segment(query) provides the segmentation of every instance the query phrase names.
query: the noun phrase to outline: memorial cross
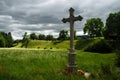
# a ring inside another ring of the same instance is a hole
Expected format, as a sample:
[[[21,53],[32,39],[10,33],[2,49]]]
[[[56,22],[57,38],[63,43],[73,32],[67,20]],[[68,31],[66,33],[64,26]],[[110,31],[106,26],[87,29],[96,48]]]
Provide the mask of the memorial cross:
[[[78,17],[74,17],[74,10],[75,9],[71,8],[69,10],[70,15],[69,18],[63,18],[62,21],[64,23],[69,22],[70,24],[70,47],[69,51],[68,60],[67,70],[72,72],[77,69],[76,60],[76,55],[74,47],[74,22],[76,21],[80,21],[84,18],[79,15]]]

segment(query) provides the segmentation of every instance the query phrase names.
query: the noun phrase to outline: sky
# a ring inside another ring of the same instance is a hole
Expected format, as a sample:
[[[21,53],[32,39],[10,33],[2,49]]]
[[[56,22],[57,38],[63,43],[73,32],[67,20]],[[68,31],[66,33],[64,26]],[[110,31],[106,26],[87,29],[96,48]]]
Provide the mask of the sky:
[[[50,34],[55,36],[56,38],[59,34],[60,30],[68,30],[69,32],[69,23],[65,23],[65,24],[60,21],[64,18],[68,18],[69,16],[69,11],[70,7],[74,8],[75,9],[74,14],[76,16],[80,15],[84,18],[82,19],[84,20],[75,22],[74,27],[77,33],[77,35],[81,35],[83,34],[83,30],[82,32],[85,23],[87,19],[94,18],[101,18],[104,24],[109,14],[112,13],[120,11],[120,0],[0,0],[0,32],[11,32],[14,39],[21,39],[25,32],[26,32],[29,34],[35,32],[33,33],[39,34],[43,34],[47,35]]]

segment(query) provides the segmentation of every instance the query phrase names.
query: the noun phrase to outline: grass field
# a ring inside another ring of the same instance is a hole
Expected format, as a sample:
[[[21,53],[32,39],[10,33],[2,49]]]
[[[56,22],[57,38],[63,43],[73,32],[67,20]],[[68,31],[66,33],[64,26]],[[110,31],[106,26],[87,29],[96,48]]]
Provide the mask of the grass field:
[[[85,80],[87,79],[83,76],[79,74],[73,75],[66,75],[64,74],[67,62],[68,51],[66,50],[49,50],[25,49],[0,49],[0,80]],[[92,53],[80,51],[76,51],[77,55],[77,62],[78,68],[89,72],[94,74],[98,74],[102,73],[101,68],[101,64],[112,65],[113,65],[115,57],[115,54],[104,54]],[[90,76],[89,80],[108,80],[110,76],[104,77],[105,76],[100,76],[95,78],[91,77]]]

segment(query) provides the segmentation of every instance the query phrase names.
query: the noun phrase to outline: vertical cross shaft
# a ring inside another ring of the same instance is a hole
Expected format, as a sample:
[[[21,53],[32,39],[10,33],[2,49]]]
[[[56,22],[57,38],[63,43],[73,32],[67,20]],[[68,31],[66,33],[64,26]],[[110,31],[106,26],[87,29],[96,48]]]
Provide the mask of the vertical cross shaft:
[[[73,50],[74,50],[74,17],[73,12],[74,14],[74,9],[71,8],[69,11],[70,13],[70,49]]]
[[[78,21],[77,20],[81,21],[83,18],[81,16],[75,17],[74,16],[74,9],[72,8],[69,9],[70,14],[70,18],[63,18],[62,22],[63,20],[63,23],[70,22],[70,48],[68,57],[68,61],[67,70],[72,72],[77,69],[76,60],[76,55],[74,47],[74,21]]]

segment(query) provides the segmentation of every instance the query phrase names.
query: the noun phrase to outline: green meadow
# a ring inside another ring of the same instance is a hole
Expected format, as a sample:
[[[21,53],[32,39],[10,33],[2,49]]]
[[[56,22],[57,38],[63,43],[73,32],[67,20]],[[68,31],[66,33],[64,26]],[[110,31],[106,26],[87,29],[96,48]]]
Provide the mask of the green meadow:
[[[80,73],[75,72],[75,74],[71,75],[69,75],[65,74],[66,64],[67,66],[68,51],[66,50],[53,50],[55,49],[49,50],[31,49],[25,49],[15,48],[17,49],[11,48],[13,49],[0,49],[0,80],[52,80],[86,80],[86,78],[84,76],[79,74]],[[77,60],[76,58],[78,69],[82,69],[84,71],[91,72],[89,73],[93,74],[93,78],[92,76],[87,80],[108,80],[110,76],[106,75],[103,75],[101,68],[101,65],[104,64],[109,65],[113,65],[114,63],[115,58],[115,54],[114,53],[110,54],[102,54],[96,53],[84,52],[82,50],[76,51],[77,57],[76,55]]]
[[[32,40],[28,43],[27,48],[21,47],[22,44],[21,43],[15,44],[17,46],[10,48],[0,48],[0,80],[52,80],[50,79],[55,80],[119,80],[120,76],[120,69],[117,67],[115,65],[116,54],[114,52],[112,53],[106,53],[100,54],[102,53],[83,52],[86,47],[91,45],[100,41],[100,38],[96,38],[98,39],[88,40],[82,40],[78,41],[76,40],[74,41],[76,49],[79,49],[77,50],[76,51],[76,59],[78,70],[83,70],[81,71],[87,72],[91,74],[89,78],[88,79],[83,75],[76,71],[71,74],[69,74],[66,70],[68,62],[68,56],[69,42],[68,40],[59,42],[50,41],[40,40]]]

